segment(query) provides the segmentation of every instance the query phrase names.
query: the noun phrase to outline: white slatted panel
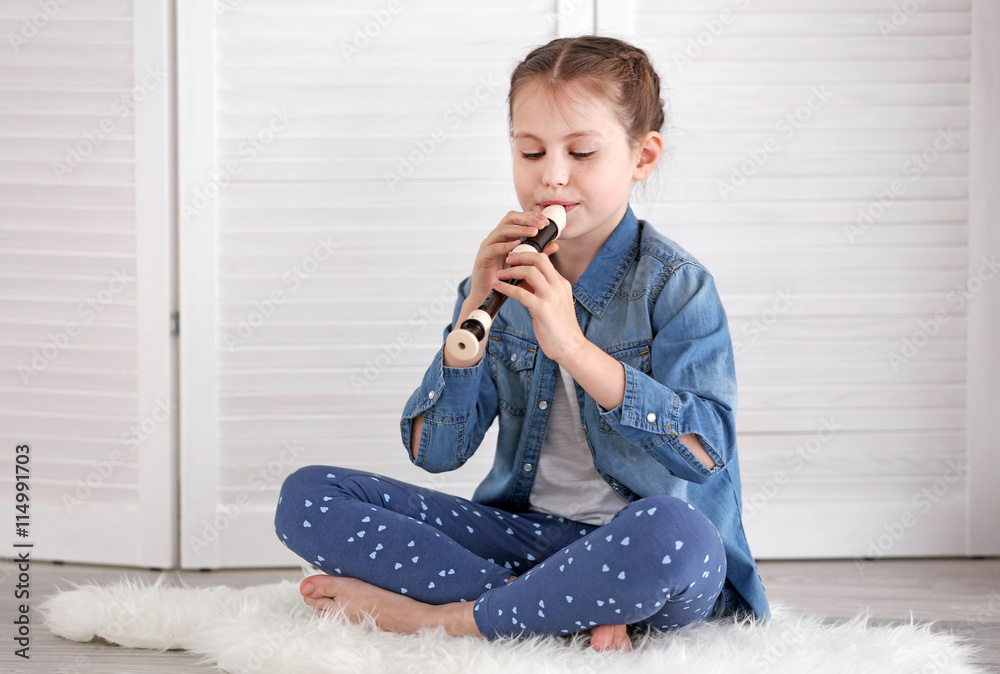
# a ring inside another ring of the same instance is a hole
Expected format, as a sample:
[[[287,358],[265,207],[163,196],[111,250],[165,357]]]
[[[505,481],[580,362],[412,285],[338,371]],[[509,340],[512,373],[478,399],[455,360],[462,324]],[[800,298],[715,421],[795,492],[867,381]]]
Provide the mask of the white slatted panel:
[[[409,465],[398,431],[400,412],[438,347],[453,307],[455,286],[469,271],[480,240],[517,203],[511,186],[505,103],[510,70],[533,42],[545,43],[568,17],[557,17],[555,1],[473,5],[455,0],[411,3],[244,0],[215,15],[213,76],[215,107],[212,119],[191,122],[201,130],[215,125],[213,167],[232,176],[189,227],[215,227],[216,288],[192,287],[182,301],[217,314],[217,331],[207,339],[182,342],[193,360],[214,365],[181,371],[193,388],[216,387],[217,410],[198,409],[218,449],[193,432],[184,453],[185,495],[182,528],[183,565],[207,567],[296,563],[273,536],[273,514],[281,479],[301,464],[345,464],[469,496],[492,460],[493,436],[463,471],[435,477]],[[183,246],[182,269],[205,269],[196,249]],[[182,188],[181,204],[193,204],[196,196]],[[184,327],[199,319],[181,314]]]
[[[169,65],[166,59],[170,35],[166,2],[150,2],[135,10],[129,0],[47,3],[8,0],[0,6],[0,35],[6,36],[0,54],[0,431],[5,467],[0,473],[0,501],[9,512],[14,500],[14,445],[30,445],[31,528],[35,558],[151,566],[172,566],[176,550],[172,369],[169,329],[170,295]]]
[[[662,165],[658,183],[643,190],[636,210],[701,259],[716,276],[738,348],[737,369],[741,394],[738,421],[747,527],[755,554],[762,557],[964,554],[966,547],[966,311],[948,295],[967,280],[970,38],[970,0],[930,0],[917,4],[890,0],[732,1],[636,0],[634,17],[610,7],[598,16],[598,29],[634,37],[657,60],[671,108],[672,160]],[[914,357],[896,365],[888,357],[916,335],[919,346]],[[891,189],[895,180],[901,188],[886,209],[875,195]],[[876,214],[872,225],[856,230],[860,209]],[[826,419],[836,423],[836,433],[820,432]],[[919,5],[914,13],[893,12],[900,5]],[[925,166],[915,162],[927,150]]]

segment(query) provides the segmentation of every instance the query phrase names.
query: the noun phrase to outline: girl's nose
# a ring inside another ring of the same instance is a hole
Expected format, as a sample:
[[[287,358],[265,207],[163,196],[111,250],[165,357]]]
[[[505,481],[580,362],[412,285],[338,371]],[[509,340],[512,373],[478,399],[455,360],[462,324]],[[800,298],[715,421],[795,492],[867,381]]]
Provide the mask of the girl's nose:
[[[543,184],[548,187],[554,187],[565,186],[568,180],[568,167],[565,162],[557,158],[549,159],[547,160],[543,168],[542,177]]]

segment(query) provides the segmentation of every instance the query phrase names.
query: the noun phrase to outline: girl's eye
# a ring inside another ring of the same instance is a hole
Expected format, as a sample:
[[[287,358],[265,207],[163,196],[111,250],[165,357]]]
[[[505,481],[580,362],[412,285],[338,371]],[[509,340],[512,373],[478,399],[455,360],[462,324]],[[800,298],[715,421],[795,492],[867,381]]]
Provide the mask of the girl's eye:
[[[581,159],[579,160],[587,159],[593,155],[596,151],[591,151],[589,152],[570,152],[569,154],[576,159]],[[525,159],[532,160],[541,158],[546,153],[542,152],[537,152],[531,153],[521,152],[522,157]]]

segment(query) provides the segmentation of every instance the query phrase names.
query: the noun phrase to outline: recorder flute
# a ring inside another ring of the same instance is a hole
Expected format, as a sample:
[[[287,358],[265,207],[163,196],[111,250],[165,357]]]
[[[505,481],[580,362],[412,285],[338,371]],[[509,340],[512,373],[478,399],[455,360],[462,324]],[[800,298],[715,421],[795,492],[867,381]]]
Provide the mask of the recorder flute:
[[[459,328],[452,331],[447,338],[445,346],[446,352],[457,360],[467,361],[477,357],[494,318],[503,304],[507,300],[507,296],[492,289],[478,309],[472,312]],[[549,220],[549,225],[543,227],[532,237],[524,239],[512,252],[542,252],[547,244],[557,239],[565,225],[566,216],[564,207],[554,203],[541,211]],[[519,279],[514,279],[506,282],[516,285],[519,283]]]

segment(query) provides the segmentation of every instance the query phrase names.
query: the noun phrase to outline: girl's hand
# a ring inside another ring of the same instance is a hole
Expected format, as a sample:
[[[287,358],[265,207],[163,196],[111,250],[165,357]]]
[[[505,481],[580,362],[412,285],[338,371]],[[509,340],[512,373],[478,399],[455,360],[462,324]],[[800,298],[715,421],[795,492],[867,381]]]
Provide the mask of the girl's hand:
[[[535,335],[543,352],[550,358],[560,363],[569,355],[574,353],[588,341],[582,332],[577,321],[571,284],[554,267],[548,256],[558,251],[558,241],[547,245],[543,253],[525,252],[508,255],[505,261],[511,268],[501,270],[492,287],[502,294],[518,301],[527,308],[531,316]],[[520,279],[519,285],[513,286],[503,281]]]
[[[478,307],[492,288],[493,281],[497,279],[497,274],[506,266],[505,257],[520,243],[522,238],[534,236],[539,228],[548,224],[548,219],[539,212],[520,212],[512,211],[507,213],[495,229],[491,231],[483,241],[478,251],[471,276],[471,288],[467,303],[474,307]]]

